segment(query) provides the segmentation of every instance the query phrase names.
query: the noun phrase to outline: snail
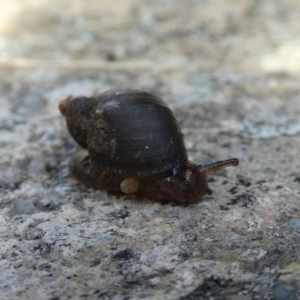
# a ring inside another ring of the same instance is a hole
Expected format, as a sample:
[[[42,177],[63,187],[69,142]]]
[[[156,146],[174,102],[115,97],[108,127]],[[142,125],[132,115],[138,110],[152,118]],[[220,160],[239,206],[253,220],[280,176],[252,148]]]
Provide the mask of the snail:
[[[80,152],[74,155],[69,164],[70,173],[80,182],[91,188],[126,194],[134,194],[138,196],[165,202],[174,201],[185,206],[189,204],[198,202],[206,194],[211,195],[212,193],[207,183],[208,177],[226,167],[239,165],[238,159],[234,158],[202,165],[198,165],[189,161],[182,133],[172,112],[160,98],[145,91],[129,90],[112,90],[104,92],[94,97],[86,97],[82,96],[74,97],[70,96],[59,102],[59,108],[66,121],[69,132],[77,143],[89,152]]]

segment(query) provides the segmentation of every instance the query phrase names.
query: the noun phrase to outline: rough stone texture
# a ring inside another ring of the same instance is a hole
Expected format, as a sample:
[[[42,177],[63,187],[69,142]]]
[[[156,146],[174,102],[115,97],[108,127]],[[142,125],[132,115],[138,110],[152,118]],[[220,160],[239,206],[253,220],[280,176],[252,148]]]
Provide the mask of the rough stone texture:
[[[178,1],[174,0],[162,1],[64,1],[12,0],[1,8],[0,17],[0,259],[0,299],[234,299],[296,299],[300,297],[300,159],[300,84],[300,49],[298,40],[300,7],[297,0],[281,1]],[[160,95],[174,110],[183,130],[190,159],[198,163],[236,157],[240,158],[240,167],[226,170],[212,177],[209,184],[215,194],[197,204],[184,208],[171,203],[163,205],[147,199],[137,200],[125,196],[109,195],[104,191],[93,191],[77,183],[70,177],[67,167],[68,160],[78,148],[68,134],[57,107],[60,99],[70,94],[90,95],[117,86],[141,88]]]

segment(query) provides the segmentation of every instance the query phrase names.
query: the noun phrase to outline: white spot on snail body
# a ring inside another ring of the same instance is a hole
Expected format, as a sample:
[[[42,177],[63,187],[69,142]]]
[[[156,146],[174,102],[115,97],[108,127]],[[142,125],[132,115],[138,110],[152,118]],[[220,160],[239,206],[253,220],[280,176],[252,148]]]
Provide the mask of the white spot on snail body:
[[[147,146],[144,147],[147,149],[149,149],[149,147]]]
[[[187,170],[185,174],[185,179],[188,181],[190,181],[190,179],[192,172],[189,170]]]
[[[122,192],[126,194],[131,194],[137,192],[139,187],[139,184],[137,180],[133,178],[126,178],[121,182],[120,187]]]

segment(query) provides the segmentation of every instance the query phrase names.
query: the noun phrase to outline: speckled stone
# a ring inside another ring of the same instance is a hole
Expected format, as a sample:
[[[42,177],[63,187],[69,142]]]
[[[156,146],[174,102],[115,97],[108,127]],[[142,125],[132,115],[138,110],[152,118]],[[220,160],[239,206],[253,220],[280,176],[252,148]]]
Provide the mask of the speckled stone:
[[[200,299],[286,300],[300,298],[300,209],[300,136],[299,132],[300,100],[298,45],[299,22],[297,1],[280,2],[247,0],[242,3],[203,1],[188,0],[187,4],[179,1],[112,1],[106,4],[90,0],[71,3],[67,1],[30,1],[12,0],[0,12],[0,222],[0,299],[112,299],[116,300],[139,299],[189,300]],[[177,206],[173,203],[159,203],[149,199],[137,199],[89,189],[76,182],[70,175],[67,166],[69,159],[79,148],[68,134],[64,121],[58,110],[58,101],[69,95],[90,95],[114,87],[142,88],[158,94],[172,107],[183,131],[190,160],[199,164],[232,157],[240,158],[240,166],[222,171],[210,178],[209,185],[214,193],[199,203],[186,207]],[[52,64],[42,68],[35,59]]]

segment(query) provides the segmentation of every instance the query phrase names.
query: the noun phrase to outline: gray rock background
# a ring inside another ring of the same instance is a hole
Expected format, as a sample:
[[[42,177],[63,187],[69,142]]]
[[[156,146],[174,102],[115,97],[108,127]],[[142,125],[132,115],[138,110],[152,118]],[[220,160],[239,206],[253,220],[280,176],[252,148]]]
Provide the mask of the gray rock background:
[[[185,299],[280,299],[291,300],[300,298],[300,162],[299,158],[300,126],[300,54],[299,31],[300,6],[298,0],[277,1],[269,0],[219,1],[139,0],[86,1],[12,0],[1,4],[0,17],[0,299]],[[183,130],[190,159],[199,163],[234,157],[240,158],[239,168],[231,168],[212,177],[209,184],[215,193],[197,204],[184,208],[171,203],[164,205],[145,199],[139,201],[85,188],[70,177],[67,167],[68,160],[78,148],[69,136],[57,108],[59,100],[68,95],[89,95],[114,87],[131,87],[145,89],[161,96],[174,110]]]

